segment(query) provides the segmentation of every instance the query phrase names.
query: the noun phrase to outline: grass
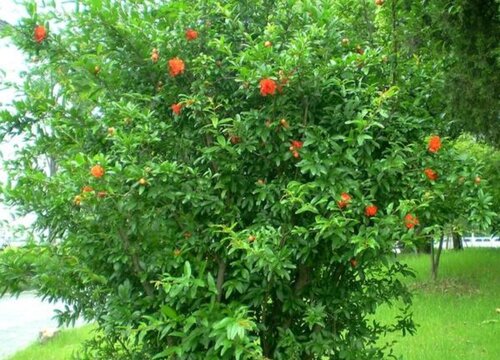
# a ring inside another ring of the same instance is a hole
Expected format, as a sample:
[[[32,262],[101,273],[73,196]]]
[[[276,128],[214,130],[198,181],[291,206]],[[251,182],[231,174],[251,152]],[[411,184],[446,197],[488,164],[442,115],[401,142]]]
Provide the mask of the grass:
[[[94,328],[92,325],[87,325],[80,328],[63,330],[53,339],[43,344],[37,342],[18,352],[7,360],[68,360],[72,358],[72,354],[79,349],[82,343],[91,337],[91,333]]]
[[[409,264],[417,273],[416,279],[410,280],[409,284],[415,293],[413,307],[414,319],[418,326],[415,336],[389,335],[384,341],[397,341],[394,348],[397,356],[407,360],[441,360],[468,359],[495,360],[500,359],[500,313],[496,310],[500,308],[500,249],[468,249],[461,252],[450,251],[443,253],[437,281],[433,282],[430,278],[430,260],[428,255],[409,255],[403,257],[403,261]],[[379,321],[390,322],[398,310],[384,306],[376,313]]]
[[[407,360],[495,360],[500,359],[500,313],[496,312],[500,305],[500,249],[468,249],[461,252],[443,252],[438,281],[434,282],[430,280],[430,260],[428,255],[406,255],[401,258],[416,271],[417,277],[409,281],[409,285],[415,292],[413,309],[415,322],[419,325],[416,335],[404,337],[396,334],[389,335],[384,341],[397,341],[394,349],[397,356]],[[68,360],[84,340],[90,337],[92,326],[86,326],[82,328],[63,331],[58,337],[44,345],[35,344],[16,354],[9,360],[31,360],[35,359],[54,360]],[[382,307],[377,314],[377,320],[384,322],[391,322],[397,312],[396,308]]]

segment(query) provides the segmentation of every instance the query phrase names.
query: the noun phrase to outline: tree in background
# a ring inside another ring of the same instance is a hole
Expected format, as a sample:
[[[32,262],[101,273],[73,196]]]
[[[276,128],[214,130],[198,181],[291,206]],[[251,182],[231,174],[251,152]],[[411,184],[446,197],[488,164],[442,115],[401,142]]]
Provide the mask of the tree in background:
[[[15,102],[15,111],[2,111],[1,135],[21,134],[27,141],[17,160],[8,163],[10,182],[3,187],[3,197],[22,211],[36,213],[41,244],[17,251],[0,262],[0,283],[5,291],[20,291],[16,285],[29,278],[40,295],[68,303],[58,318],[67,323],[81,316],[97,323],[100,330],[82,353],[82,359],[115,359],[375,359],[390,355],[390,346],[379,339],[389,331],[414,332],[409,307],[411,297],[399,278],[412,272],[393,258],[395,243],[412,244],[416,239],[441,237],[443,220],[462,218],[478,224],[487,222],[490,215],[488,196],[470,180],[477,173],[476,162],[462,161],[449,140],[440,136],[445,125],[434,114],[432,72],[409,55],[400,33],[395,2],[366,3],[360,9],[357,1],[171,1],[159,6],[156,1],[80,1],[76,12],[63,17],[54,12],[38,12],[33,2],[28,4],[29,17],[7,32],[34,62],[21,90],[26,97]],[[379,305],[402,300],[401,314],[389,325],[369,320]],[[363,23],[345,16],[344,8],[363,10],[368,20]],[[51,177],[40,160],[48,155],[58,166]],[[448,195],[469,203],[475,212],[447,203]],[[57,22],[61,31],[51,30]]]
[[[500,184],[500,151],[491,145],[477,141],[474,136],[468,135],[466,134],[457,139],[455,147],[460,153],[469,154],[474,160],[482,165],[482,171],[475,176],[474,183],[478,186],[485,184],[489,184],[488,191],[492,198],[492,210],[494,210],[497,215],[492,217],[491,229],[493,230],[492,235],[499,235],[500,231],[500,219],[498,215],[500,212],[500,186],[497,185]]]
[[[479,139],[488,141],[496,147],[500,146],[500,76],[499,55],[500,21],[499,12],[500,4],[498,0],[462,0],[453,2],[445,1],[442,7],[448,11],[442,11],[440,16],[433,22],[442,32],[443,55],[450,57],[449,66],[446,70],[445,90],[448,95],[447,111],[450,118],[455,120],[452,128],[457,135],[461,129],[475,134]]]

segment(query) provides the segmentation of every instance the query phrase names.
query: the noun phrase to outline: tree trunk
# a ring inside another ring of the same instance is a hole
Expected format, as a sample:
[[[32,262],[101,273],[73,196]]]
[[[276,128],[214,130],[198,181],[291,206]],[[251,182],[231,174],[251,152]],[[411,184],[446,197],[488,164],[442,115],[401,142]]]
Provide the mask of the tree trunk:
[[[455,250],[463,250],[463,245],[462,238],[460,234],[456,232],[452,232],[453,248]]]
[[[432,240],[431,245],[431,265],[432,280],[435,281],[437,280],[439,264],[443,246],[444,240],[444,235],[441,235],[438,248],[437,251],[434,247],[434,240]]]

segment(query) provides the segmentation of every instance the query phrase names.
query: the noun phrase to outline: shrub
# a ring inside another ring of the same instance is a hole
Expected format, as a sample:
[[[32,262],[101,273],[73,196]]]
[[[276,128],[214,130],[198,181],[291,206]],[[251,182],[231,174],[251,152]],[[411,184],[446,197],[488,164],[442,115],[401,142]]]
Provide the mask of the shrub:
[[[53,29],[60,18],[54,13],[39,15],[32,6],[21,32],[12,35],[18,45],[36,58],[24,85],[25,99],[15,103],[16,111],[4,111],[3,135],[22,133],[29,139],[19,159],[10,165],[12,184],[3,190],[10,203],[37,214],[36,227],[41,230],[42,246],[21,253],[43,252],[45,261],[18,263],[19,273],[0,273],[7,288],[29,268],[36,274],[33,281],[42,295],[67,301],[68,307],[58,315],[63,322],[82,316],[97,323],[101,331],[80,356],[95,359],[266,359],[376,359],[391,351],[379,338],[388,331],[414,331],[409,309],[410,296],[400,277],[412,274],[406,266],[392,260],[395,242],[410,243],[432,223],[434,194],[460,171],[467,177],[475,164],[458,161],[446,138],[429,152],[427,140],[440,129],[391,79],[392,65],[381,60],[387,50],[382,43],[361,45],[361,39],[342,40],[346,30],[337,19],[334,1],[169,1],[160,5],[154,1],[86,1],[60,23],[60,32]],[[370,317],[380,304],[402,303],[401,315],[391,324],[379,324]],[[41,41],[33,40],[33,28],[43,23],[47,32]],[[40,160],[47,155],[57,171],[50,177]],[[431,182],[423,173],[427,166],[440,175]],[[464,188],[473,199],[478,189],[467,182]],[[414,226],[407,227],[409,213]]]

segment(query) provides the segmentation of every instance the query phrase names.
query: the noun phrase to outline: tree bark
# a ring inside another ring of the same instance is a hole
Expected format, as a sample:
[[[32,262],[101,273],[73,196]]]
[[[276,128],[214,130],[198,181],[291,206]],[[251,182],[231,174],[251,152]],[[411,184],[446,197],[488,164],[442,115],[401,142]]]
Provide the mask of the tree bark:
[[[463,250],[463,245],[462,238],[460,234],[456,232],[452,232],[453,245],[453,249],[456,250]]]
[[[444,235],[441,235],[437,252],[434,248],[434,240],[432,241],[431,246],[431,254],[432,274],[432,280],[435,281],[437,280],[439,264],[443,246],[444,240]]]
[[[124,246],[125,251],[127,252],[131,259],[134,273],[138,278],[143,287],[144,291],[148,296],[153,297],[154,295],[154,290],[151,284],[144,280],[142,280],[143,270],[140,264],[139,258],[137,254],[131,247],[130,241],[127,234],[123,229],[119,229],[119,234]]]
[[[218,264],[217,283],[216,285],[217,289],[217,301],[220,303],[222,300],[223,294],[222,287],[224,283],[225,277],[226,264],[224,260],[219,258],[218,260]]]

